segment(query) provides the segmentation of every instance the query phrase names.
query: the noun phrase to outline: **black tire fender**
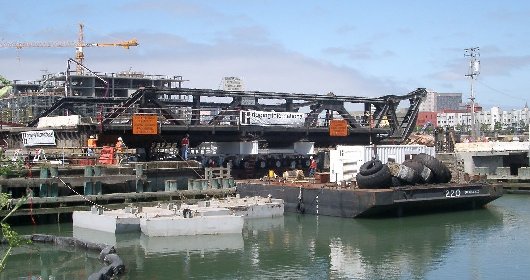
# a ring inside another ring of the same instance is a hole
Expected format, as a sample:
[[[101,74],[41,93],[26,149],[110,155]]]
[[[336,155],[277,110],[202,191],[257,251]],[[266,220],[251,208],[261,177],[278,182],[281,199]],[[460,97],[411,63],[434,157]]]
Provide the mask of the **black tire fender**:
[[[410,184],[415,184],[419,181],[418,174],[411,168],[404,165],[399,165],[399,171],[397,177],[403,181],[404,181]]]
[[[432,182],[435,183],[446,183],[450,181],[452,176],[450,171],[441,161],[434,157],[430,155],[424,153],[420,153],[413,158],[413,160],[420,162],[432,171],[433,175]]]
[[[369,175],[362,175],[361,173],[357,173],[356,178],[358,188],[362,188],[379,189],[388,188],[392,186],[392,176],[389,169],[387,165],[383,165],[381,169],[377,172],[373,174]]]
[[[421,162],[417,161],[409,160],[405,160],[402,164],[410,168],[414,171],[414,175],[416,179],[416,183],[429,183],[429,181],[432,177],[430,170],[427,170],[425,177],[421,175],[423,174],[422,173],[426,167]]]
[[[391,179],[392,183],[392,187],[398,187],[404,185],[402,181],[398,178],[394,176],[393,175]]]
[[[382,169],[383,165],[383,164],[381,161],[377,160],[370,160],[361,165],[359,169],[359,173],[364,176],[371,175],[378,172]]]

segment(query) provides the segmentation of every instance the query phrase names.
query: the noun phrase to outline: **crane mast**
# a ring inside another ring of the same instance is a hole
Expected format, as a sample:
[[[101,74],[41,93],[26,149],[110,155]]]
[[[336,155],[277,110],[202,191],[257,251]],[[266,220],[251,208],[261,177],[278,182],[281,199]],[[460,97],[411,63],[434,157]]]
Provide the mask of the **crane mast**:
[[[72,47],[76,47],[76,53],[75,57],[77,62],[76,71],[77,74],[82,74],[84,70],[82,66],[85,58],[83,50],[86,47],[122,47],[128,49],[134,46],[138,46],[138,43],[136,39],[126,40],[128,41],[106,43],[108,42],[100,43],[84,43],[84,26],[81,22],[79,25],[78,39],[77,42],[66,41],[66,42],[0,42],[0,48],[14,48],[18,49],[27,48],[53,48]]]

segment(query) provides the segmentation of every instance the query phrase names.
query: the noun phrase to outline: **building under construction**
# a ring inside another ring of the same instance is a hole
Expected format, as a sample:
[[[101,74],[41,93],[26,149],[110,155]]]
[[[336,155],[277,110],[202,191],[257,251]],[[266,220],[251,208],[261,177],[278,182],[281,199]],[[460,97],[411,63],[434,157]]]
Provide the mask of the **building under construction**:
[[[39,116],[64,96],[71,96],[91,98],[127,98],[141,87],[154,87],[164,89],[181,88],[183,81],[181,76],[148,75],[140,72],[94,73],[96,75],[80,74],[71,74],[62,72],[55,74],[45,74],[40,80],[28,82],[15,81],[11,84],[12,88],[9,92],[0,98],[0,106],[1,110],[0,121],[4,123],[24,125]],[[81,103],[70,109],[80,115],[88,117],[96,117],[98,112],[96,104],[90,103]],[[56,112],[57,116],[63,112]]]

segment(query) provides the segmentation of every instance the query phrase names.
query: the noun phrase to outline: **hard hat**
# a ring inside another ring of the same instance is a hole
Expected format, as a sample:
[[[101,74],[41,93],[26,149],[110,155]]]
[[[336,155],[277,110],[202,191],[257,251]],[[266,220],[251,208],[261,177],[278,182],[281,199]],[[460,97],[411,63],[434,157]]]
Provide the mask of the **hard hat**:
[[[122,141],[122,137],[118,137],[118,140],[121,141]]]
[[[310,156],[310,159],[313,159],[313,156]]]
[[[91,139],[94,139],[94,136],[92,135],[88,137]]]

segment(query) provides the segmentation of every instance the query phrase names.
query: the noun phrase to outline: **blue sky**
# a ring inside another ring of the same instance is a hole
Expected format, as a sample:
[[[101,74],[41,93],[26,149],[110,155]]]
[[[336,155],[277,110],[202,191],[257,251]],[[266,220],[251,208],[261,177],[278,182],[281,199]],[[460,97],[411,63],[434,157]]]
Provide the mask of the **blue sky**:
[[[218,88],[223,76],[240,76],[249,90],[324,94],[331,91],[338,95],[375,96],[390,94],[404,94],[421,86],[440,92],[461,92],[466,100],[469,96],[468,58],[464,56],[464,48],[480,47],[481,72],[475,84],[476,100],[485,107],[498,106],[504,109],[521,108],[529,98],[530,56],[530,2],[524,1],[389,1],[172,1],[168,0],[140,1],[4,1],[0,13],[0,43],[15,42],[77,41],[78,23],[85,24],[85,41],[92,43],[121,41],[136,38],[141,46],[126,50],[119,48],[85,48],[85,65],[92,70],[100,72],[140,71],[148,74],[181,75],[190,81],[184,85],[193,88]],[[21,50],[0,48],[0,74],[10,79],[27,80],[38,79],[44,70],[52,73],[65,71],[67,58],[74,57],[74,48],[25,48]]]

